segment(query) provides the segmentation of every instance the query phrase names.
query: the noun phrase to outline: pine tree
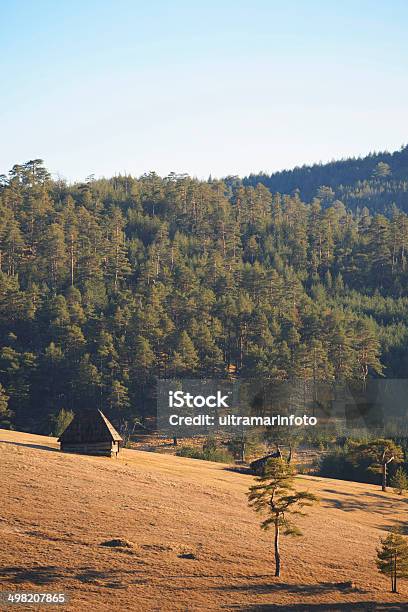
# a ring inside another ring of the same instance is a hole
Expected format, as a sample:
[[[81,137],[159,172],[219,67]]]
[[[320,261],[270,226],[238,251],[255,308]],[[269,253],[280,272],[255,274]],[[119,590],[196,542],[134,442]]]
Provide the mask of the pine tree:
[[[2,253],[0,260],[0,269],[2,269],[10,276],[14,276],[19,270],[24,257],[24,253],[25,245],[23,235],[20,229],[19,223],[12,216],[5,224],[4,229],[0,231],[0,253]]]
[[[128,390],[126,386],[122,382],[118,380],[114,380],[110,389],[107,400],[109,406],[111,410],[117,411],[121,411],[129,407],[130,403],[129,401]]]
[[[376,166],[373,172],[373,177],[378,178],[384,178],[390,175],[391,174],[391,170],[390,165],[384,162],[379,162]]]
[[[139,334],[135,341],[135,348],[133,354],[133,366],[135,371],[139,372],[139,377],[141,374],[143,378],[147,378],[151,370],[154,366],[156,360],[154,352],[151,347],[149,341],[145,338]]]
[[[170,367],[174,375],[183,375],[185,376],[194,372],[198,366],[199,362],[199,357],[192,341],[185,330],[181,334],[175,351],[174,351]]]
[[[408,544],[405,538],[396,531],[390,533],[384,538],[380,540],[382,547],[377,549],[377,558],[376,562],[378,570],[383,574],[388,575],[391,581],[391,592],[397,593],[397,579],[402,578],[408,578]]]
[[[109,234],[107,252],[107,274],[112,280],[114,292],[117,291],[122,281],[131,271],[131,269],[127,255],[126,248],[126,237],[124,231],[124,227],[125,223],[120,210],[115,208],[113,212],[108,231]]]
[[[394,489],[395,493],[399,495],[403,495],[408,488],[408,477],[405,471],[400,467],[396,471],[394,475],[391,480],[391,485]]]
[[[9,397],[6,393],[4,388],[0,383],[0,426],[4,428],[10,426],[10,420],[11,414],[8,408]]]
[[[368,231],[368,243],[370,250],[370,261],[373,270],[380,281],[383,281],[385,274],[392,264],[392,256],[390,244],[390,224],[388,219],[382,215],[376,215],[373,220]]]
[[[302,509],[313,504],[318,499],[315,495],[306,491],[297,491],[294,486],[294,480],[295,472],[293,467],[281,459],[269,459],[266,465],[264,475],[257,478],[257,484],[250,487],[248,496],[249,504],[256,512],[267,512],[267,517],[261,523],[261,528],[266,530],[273,528],[274,534],[275,577],[279,577],[281,572],[280,534],[282,528],[284,535],[301,536],[302,532],[291,520],[291,515],[305,515]]]
[[[65,430],[74,418],[74,412],[71,410],[65,410],[63,407],[53,418],[53,431],[52,436],[59,437]]]
[[[357,359],[360,367],[360,378],[365,383],[370,371],[378,375],[382,373],[383,367],[379,358],[380,352],[380,342],[373,321],[361,320],[357,322],[355,330],[356,338]]]
[[[49,281],[54,291],[63,283],[67,275],[67,259],[68,259],[63,228],[55,222],[48,227],[39,245],[42,256],[42,268],[46,273],[43,278],[46,282]]]
[[[350,443],[350,458],[355,461],[360,461],[367,462],[369,471],[376,473],[380,473],[382,477],[382,491],[386,492],[387,486],[388,466],[392,463],[397,464],[403,462],[404,454],[402,448],[392,440],[379,438],[365,443]]]
[[[71,410],[74,406],[85,407],[92,405],[98,405],[100,385],[101,385],[101,375],[96,366],[91,361],[90,353],[85,353],[77,364],[71,366],[70,371],[70,406]]]

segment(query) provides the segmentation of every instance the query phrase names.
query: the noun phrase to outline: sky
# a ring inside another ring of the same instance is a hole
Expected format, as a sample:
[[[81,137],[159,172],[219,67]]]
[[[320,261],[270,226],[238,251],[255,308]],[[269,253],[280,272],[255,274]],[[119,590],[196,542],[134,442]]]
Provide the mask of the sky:
[[[284,0],[149,0],[68,0],[0,0],[1,15],[0,26],[0,175],[17,163],[40,157],[54,176],[77,182],[94,173],[96,177],[127,173],[137,176],[153,170],[163,176],[175,171],[203,178],[274,171],[299,165],[387,150],[392,151],[407,143],[408,75],[407,0]]]

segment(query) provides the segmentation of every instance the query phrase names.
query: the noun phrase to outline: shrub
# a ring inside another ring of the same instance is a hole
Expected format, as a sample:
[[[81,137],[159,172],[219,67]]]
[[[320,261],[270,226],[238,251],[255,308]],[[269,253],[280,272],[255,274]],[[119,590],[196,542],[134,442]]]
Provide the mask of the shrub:
[[[348,480],[352,480],[355,473],[355,469],[351,461],[347,456],[347,451],[343,448],[335,448],[335,449],[321,458],[318,468],[318,474],[321,476]]]
[[[226,451],[222,449],[212,448],[205,448],[202,450],[192,447],[186,446],[178,450],[176,454],[178,456],[209,461],[219,462],[224,463],[232,463],[233,459],[232,455]]]
[[[216,438],[212,435],[209,435],[203,445],[203,451],[212,452],[216,450],[217,448],[217,442]]]
[[[203,451],[202,451],[197,448],[186,446],[181,448],[176,452],[177,457],[178,456],[185,457],[196,459],[202,459]]]
[[[234,461],[233,457],[228,451],[221,449],[216,449],[210,452],[206,451],[203,452],[205,460],[218,462],[225,463],[233,463]]]

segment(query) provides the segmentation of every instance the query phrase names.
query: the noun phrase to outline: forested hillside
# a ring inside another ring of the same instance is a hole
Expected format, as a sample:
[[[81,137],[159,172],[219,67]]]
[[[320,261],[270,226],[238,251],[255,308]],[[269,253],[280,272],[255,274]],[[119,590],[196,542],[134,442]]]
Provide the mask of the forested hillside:
[[[123,419],[155,413],[154,382],[157,377],[248,376],[268,378],[364,378],[376,375],[407,377],[408,299],[408,215],[408,197],[403,165],[407,149],[380,162],[373,157],[358,161],[366,176],[376,170],[372,178],[361,179],[361,191],[373,190],[373,195],[358,199],[355,171],[347,178],[349,161],[320,168],[321,178],[298,184],[308,168],[269,178],[274,194],[252,176],[250,185],[237,180],[202,181],[174,174],[162,179],[152,172],[137,179],[125,176],[70,185],[51,179],[40,159],[13,167],[0,186],[0,424],[45,433],[53,432],[53,414],[94,404]],[[375,213],[378,201],[393,193],[386,216]],[[301,189],[285,196],[274,192],[280,180],[280,192]],[[373,197],[373,210],[355,203],[368,204]]]
[[[255,186],[260,182],[269,188],[272,192],[289,193],[299,190],[300,197],[309,203],[317,196],[325,206],[330,205],[335,199],[339,199],[349,208],[355,211],[360,210],[365,206],[373,211],[391,214],[395,206],[408,213],[408,145],[399,151],[378,153],[371,154],[364,158],[353,158],[322,164],[298,167],[292,170],[286,170],[269,175],[263,174],[251,175],[243,181],[245,185]]]

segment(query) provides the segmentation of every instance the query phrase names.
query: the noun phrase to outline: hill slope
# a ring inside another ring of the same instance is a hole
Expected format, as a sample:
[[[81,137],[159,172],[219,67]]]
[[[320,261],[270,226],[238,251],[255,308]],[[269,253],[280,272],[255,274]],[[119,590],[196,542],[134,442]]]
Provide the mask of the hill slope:
[[[60,409],[80,410],[94,405],[104,410],[115,425],[124,420],[131,429],[134,419],[143,420],[156,415],[155,381],[159,378],[221,378],[233,372],[242,379],[307,379],[314,376],[318,355],[320,379],[360,380],[367,370],[369,377],[406,378],[408,374],[408,215],[394,210],[393,180],[403,206],[408,205],[408,159],[400,182],[394,160],[364,184],[343,183],[347,197],[327,186],[319,190],[319,200],[309,205],[294,196],[272,195],[265,186],[247,187],[180,176],[161,178],[153,173],[137,178],[125,176],[74,185],[53,181],[39,159],[15,166],[0,186],[0,426],[43,434],[58,430],[68,415]],[[354,197],[353,208],[384,202],[390,207],[390,219],[364,211],[354,215],[343,203]],[[365,176],[370,176],[381,162],[371,159]]]
[[[253,174],[243,179],[243,184],[254,186],[260,182],[270,189],[272,193],[278,192],[288,194],[298,189],[302,199],[309,202],[316,196],[320,196],[319,187],[324,186],[331,188],[334,193],[326,192],[332,199],[338,198],[348,207],[352,209],[367,207],[373,212],[390,212],[393,204],[406,212],[408,208],[408,145],[399,151],[374,153],[361,158],[352,158],[317,164],[310,166],[305,165],[288,170],[279,171],[270,175],[264,174]]]
[[[56,439],[0,430],[0,447],[3,478],[3,502],[0,512],[0,575],[3,589],[30,589],[38,591],[65,591],[71,595],[71,603],[63,610],[205,610],[212,609],[267,610],[367,610],[372,602],[394,602],[393,606],[383,604],[375,609],[402,610],[408,605],[408,589],[402,584],[400,595],[391,596],[387,580],[377,574],[374,563],[375,549],[384,528],[403,520],[406,515],[407,502],[391,493],[383,495],[377,487],[320,478],[303,478],[299,484],[320,495],[321,505],[302,521],[306,536],[295,540],[287,538],[282,542],[283,578],[274,579],[271,552],[271,534],[260,532],[256,515],[247,507],[245,493],[253,477],[228,471],[222,465],[157,454],[125,450],[118,460],[60,454],[57,450]],[[131,549],[101,547],[101,541],[123,538],[135,544]]]

